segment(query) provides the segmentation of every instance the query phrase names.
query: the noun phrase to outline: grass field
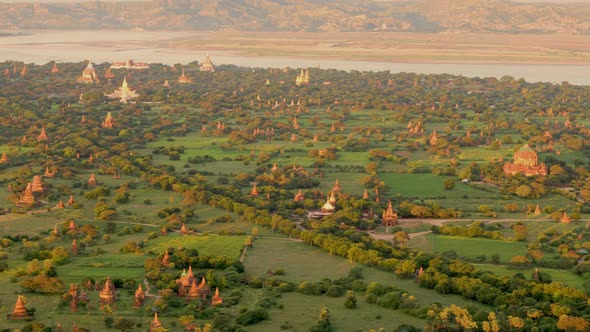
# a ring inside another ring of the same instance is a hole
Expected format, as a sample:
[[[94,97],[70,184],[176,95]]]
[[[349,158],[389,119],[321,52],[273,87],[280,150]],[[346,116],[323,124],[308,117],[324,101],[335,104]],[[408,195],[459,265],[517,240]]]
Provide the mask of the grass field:
[[[168,247],[178,248],[197,249],[200,255],[215,256],[228,256],[236,259],[240,257],[241,251],[247,236],[243,236],[195,235],[189,235],[169,234],[168,236],[155,239],[150,241],[150,249],[156,253],[163,253]]]
[[[539,272],[547,273],[551,276],[552,280],[561,282],[569,286],[579,289],[583,289],[583,285],[584,279],[570,271],[566,270],[559,270],[543,268],[539,268]],[[489,271],[499,275],[507,275],[511,276],[517,273],[522,273],[526,278],[530,278],[534,272],[534,268],[512,268],[501,265],[483,264],[474,264],[481,271]]]
[[[522,242],[495,240],[480,238],[470,238],[442,235],[435,235],[430,233],[412,238],[409,242],[409,246],[428,252],[435,252],[440,253],[448,251],[455,251],[457,255],[472,258],[482,255],[486,255],[488,260],[492,254],[499,254],[501,263],[507,263],[511,257],[518,255],[524,255],[526,252],[526,243]]]

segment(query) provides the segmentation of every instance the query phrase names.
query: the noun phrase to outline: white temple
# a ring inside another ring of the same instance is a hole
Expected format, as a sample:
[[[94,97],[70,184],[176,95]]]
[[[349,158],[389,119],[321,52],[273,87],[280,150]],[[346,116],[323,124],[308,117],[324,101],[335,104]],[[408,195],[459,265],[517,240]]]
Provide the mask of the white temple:
[[[119,99],[121,103],[126,103],[130,100],[139,97],[139,95],[135,90],[131,90],[128,85],[128,84],[125,77],[121,87],[110,94],[105,94],[108,98],[115,99]]]

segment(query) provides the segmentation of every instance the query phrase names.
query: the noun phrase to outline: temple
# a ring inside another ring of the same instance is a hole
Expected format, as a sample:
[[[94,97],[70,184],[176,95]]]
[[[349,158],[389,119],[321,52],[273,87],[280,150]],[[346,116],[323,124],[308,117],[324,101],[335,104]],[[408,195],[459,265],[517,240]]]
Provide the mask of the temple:
[[[131,90],[128,85],[128,84],[125,77],[120,88],[114,91],[113,93],[109,94],[105,94],[106,97],[113,99],[118,99],[123,103],[127,103],[129,100],[137,98],[140,96],[135,90]]]
[[[145,300],[145,292],[142,288],[141,284],[139,284],[134,296],[134,307],[137,308],[142,307]]]
[[[216,306],[223,303],[223,300],[219,294],[219,290],[220,289],[216,288],[214,295],[212,298],[211,304],[212,306]]]
[[[24,304],[24,302],[21,295],[19,295],[17,299],[17,301],[13,310],[12,313],[8,314],[7,317],[9,319],[16,320],[20,320],[22,319],[27,320],[32,319],[32,316],[26,308]]]
[[[113,284],[110,279],[111,278],[107,278],[102,289],[100,290],[99,295],[100,302],[101,306],[101,308],[105,306],[103,305],[108,305],[112,306],[115,304],[116,298],[116,293],[115,288]]]
[[[50,72],[51,74],[55,74],[59,72],[59,69],[56,62],[55,63],[54,61],[53,66]]]
[[[131,59],[130,59],[125,62],[113,62],[110,67],[112,69],[132,69],[136,70],[149,69],[149,65],[148,63],[140,62],[135,62]]]
[[[157,329],[158,329],[162,328],[162,324],[159,319],[158,314],[156,311],[154,314],[154,317],[151,323],[150,324],[149,332],[151,332]]]
[[[184,71],[183,69],[181,75],[178,79],[178,82],[181,83],[191,83],[192,81],[191,79],[186,76]]]
[[[6,153],[3,153],[0,159],[0,164],[3,164],[8,162],[9,161],[8,157]]]
[[[257,191],[257,186],[258,185],[254,184],[250,193],[251,196],[258,196],[259,194],[258,189]]]
[[[383,211],[382,217],[383,223],[386,227],[390,227],[396,225],[398,218],[397,212],[393,210],[393,206],[391,201],[389,201],[387,209]]]
[[[564,211],[562,216],[561,216],[559,220],[561,222],[559,223],[564,223],[569,224],[571,221],[570,217],[568,216],[566,211]]]
[[[49,139],[48,135],[47,135],[45,127],[43,125],[41,132],[37,137],[37,141],[45,141]]]
[[[38,192],[44,192],[45,190],[42,181],[41,176],[37,175],[36,174],[33,178],[31,189],[33,193]]]
[[[299,189],[297,193],[294,197],[294,201],[296,202],[300,202],[304,200],[305,199],[304,194],[303,194],[301,189]]]
[[[94,67],[93,66],[92,62],[89,61],[86,67],[82,72],[82,76],[78,77],[77,82],[79,83],[90,84],[94,84],[100,82],[99,78]]]
[[[301,85],[306,85],[310,83],[310,80],[309,73],[308,69],[301,69],[300,73],[296,78],[296,85],[300,86]]]
[[[528,177],[528,176],[543,175],[547,175],[547,171],[546,167],[544,163],[538,164],[538,158],[536,153],[526,144],[514,153],[514,163],[508,162],[503,165],[503,170],[506,175],[513,175],[521,173]]]
[[[33,193],[31,183],[28,183],[27,186],[20,199],[17,203],[16,205],[20,207],[26,207],[34,205],[36,201],[34,196]]]
[[[98,183],[97,182],[95,174],[91,174],[91,175],[87,183],[88,183],[88,186],[92,187],[97,186]]]
[[[204,60],[203,62],[199,67],[199,71],[204,72],[215,72],[215,68],[209,56],[210,55],[207,55]]]
[[[114,123],[113,118],[111,112],[108,112],[106,116],[104,122],[103,120],[102,127],[105,128],[112,128],[114,127]]]
[[[342,192],[339,182],[339,181],[340,180],[336,179],[335,183],[332,189],[333,194],[334,193],[338,193]]]

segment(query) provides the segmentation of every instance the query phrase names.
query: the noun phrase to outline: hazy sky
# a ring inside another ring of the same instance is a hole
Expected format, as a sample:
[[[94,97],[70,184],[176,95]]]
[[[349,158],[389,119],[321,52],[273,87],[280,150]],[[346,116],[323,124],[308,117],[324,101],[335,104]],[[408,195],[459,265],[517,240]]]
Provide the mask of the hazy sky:
[[[62,2],[77,2],[98,1],[96,0],[0,0],[0,2],[8,3],[31,2],[41,3]],[[565,3],[570,3],[574,2],[583,3],[590,3],[590,0],[511,0],[517,2],[536,2]],[[140,1],[150,1],[148,0],[98,0],[104,2],[119,2]],[[397,1],[395,0],[376,0],[379,1]],[[409,1],[407,0],[400,0],[403,1]]]

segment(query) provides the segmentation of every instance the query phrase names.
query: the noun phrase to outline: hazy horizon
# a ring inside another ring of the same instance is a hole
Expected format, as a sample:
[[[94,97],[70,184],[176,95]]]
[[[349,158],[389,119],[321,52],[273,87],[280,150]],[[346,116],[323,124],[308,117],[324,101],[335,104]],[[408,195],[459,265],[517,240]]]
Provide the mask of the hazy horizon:
[[[0,0],[0,3],[64,3],[87,2],[129,2],[148,1],[152,0]],[[557,3],[555,4],[564,3],[586,3],[590,4],[590,0],[511,0],[512,2],[535,3]],[[419,1],[421,0],[369,0],[371,1],[396,2]]]

